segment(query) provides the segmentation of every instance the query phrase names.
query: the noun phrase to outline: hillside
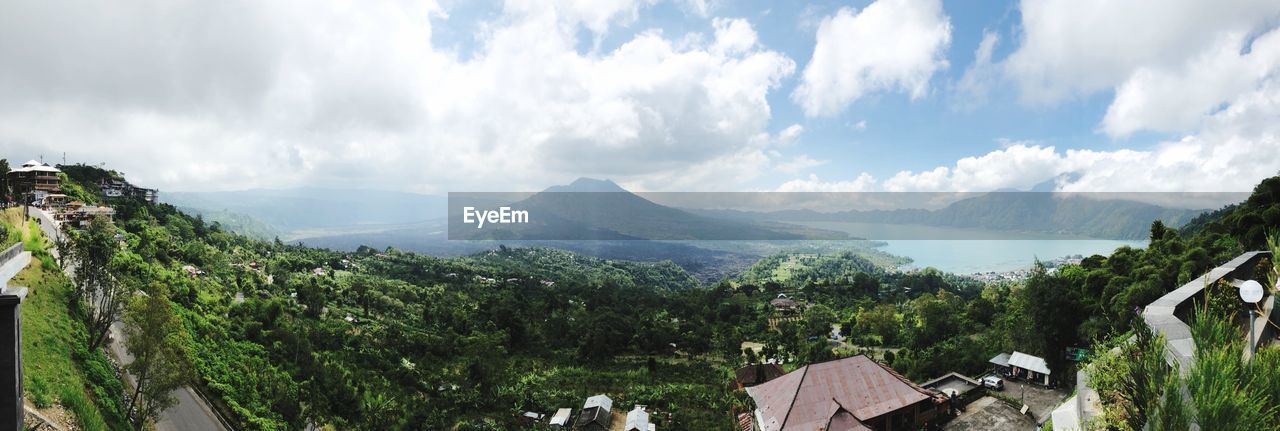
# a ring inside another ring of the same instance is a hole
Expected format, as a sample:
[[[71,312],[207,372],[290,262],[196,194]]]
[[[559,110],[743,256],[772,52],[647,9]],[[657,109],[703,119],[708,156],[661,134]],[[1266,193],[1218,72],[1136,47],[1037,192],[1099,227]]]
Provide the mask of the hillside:
[[[22,304],[23,381],[24,397],[46,416],[66,419],[62,426],[75,426],[82,430],[108,430],[127,429],[123,409],[123,384],[105,355],[99,351],[89,351],[84,344],[87,334],[84,323],[69,305],[73,290],[72,282],[67,278],[47,251],[52,246],[35,223],[23,220],[20,208],[10,208],[0,213],[0,223],[9,238],[21,240],[26,250],[34,253],[31,263],[10,281],[10,285],[27,287],[30,291]]]
[[[1244,249],[1260,249],[1266,245],[1266,235],[1270,233],[1267,229],[1280,229],[1280,177],[1273,177],[1264,180],[1256,186],[1248,199],[1241,203],[1227,206],[1221,209],[1201,215],[1193,219],[1182,228],[1182,235],[1187,236],[1218,234],[1224,234],[1239,238]]]
[[[577,405],[588,395],[607,391],[617,402],[646,404],[671,416],[663,421],[668,429],[730,429],[732,421],[723,415],[732,399],[723,387],[723,371],[709,363],[679,360],[672,343],[684,354],[705,355],[712,349],[710,330],[720,321],[710,310],[715,297],[672,262],[641,263],[586,257],[559,250],[499,247],[473,255],[445,259],[364,247],[353,253],[292,246],[234,234],[177,211],[172,205],[117,201],[117,226],[125,232],[127,247],[120,251],[130,273],[145,273],[167,282],[173,305],[191,340],[188,346],[202,388],[244,429],[300,429],[308,421],[341,429],[451,429],[457,427],[510,428],[520,408],[547,411],[563,405]],[[188,264],[202,272],[194,276],[181,269]],[[647,361],[638,354],[657,354],[656,361]]]

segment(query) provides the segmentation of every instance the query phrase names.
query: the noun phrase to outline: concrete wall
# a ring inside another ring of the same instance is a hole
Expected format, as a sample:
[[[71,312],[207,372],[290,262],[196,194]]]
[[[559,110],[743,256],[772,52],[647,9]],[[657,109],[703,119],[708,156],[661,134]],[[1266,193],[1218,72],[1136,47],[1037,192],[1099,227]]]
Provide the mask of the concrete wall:
[[[1247,252],[1170,292],[1148,305],[1143,312],[1143,319],[1152,328],[1165,336],[1167,360],[1172,364],[1177,364],[1183,374],[1187,373],[1191,368],[1195,347],[1187,321],[1197,303],[1203,303],[1206,287],[1221,280],[1266,278],[1264,274],[1255,274],[1255,270],[1264,258],[1269,257],[1270,253],[1263,251]],[[1269,293],[1263,302],[1274,301]]]
[[[27,293],[27,288],[19,286],[9,286],[8,281],[30,263],[31,253],[23,250],[20,242],[0,253],[0,429],[21,429],[24,422],[22,375],[21,324],[20,305]]]

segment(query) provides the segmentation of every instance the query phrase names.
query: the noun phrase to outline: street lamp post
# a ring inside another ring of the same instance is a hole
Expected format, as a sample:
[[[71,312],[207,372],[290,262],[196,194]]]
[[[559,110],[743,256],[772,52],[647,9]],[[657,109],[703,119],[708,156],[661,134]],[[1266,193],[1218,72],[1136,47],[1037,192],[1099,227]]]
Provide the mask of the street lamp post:
[[[1247,346],[1249,349],[1249,357],[1252,358],[1254,351],[1254,312],[1256,305],[1263,297],[1264,290],[1261,284],[1254,280],[1246,280],[1240,285],[1239,292],[1239,296],[1244,302],[1248,304],[1249,319],[1248,321],[1249,337],[1247,341]]]

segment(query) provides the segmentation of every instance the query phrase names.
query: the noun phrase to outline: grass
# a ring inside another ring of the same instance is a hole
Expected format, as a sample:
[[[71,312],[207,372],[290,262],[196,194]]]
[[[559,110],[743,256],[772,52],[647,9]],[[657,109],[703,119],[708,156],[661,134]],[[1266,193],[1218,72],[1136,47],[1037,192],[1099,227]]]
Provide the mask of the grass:
[[[0,238],[0,249],[6,249],[10,246],[22,241],[23,233],[19,227],[23,224],[21,212],[21,208],[9,208],[0,213],[0,225],[3,229],[3,238]]]
[[[45,268],[49,268],[56,271],[58,266],[55,260],[49,251],[53,245],[42,233],[41,227],[33,220],[28,221],[28,231],[23,239],[24,250],[31,252],[33,258],[40,261]]]
[[[67,408],[76,418],[80,429],[88,431],[128,429],[119,409],[120,381],[106,364],[106,357],[100,352],[89,352],[85,347],[86,334],[83,323],[73,317],[68,305],[72,289],[71,283],[56,266],[49,266],[41,259],[33,259],[30,265],[11,280],[10,285],[28,286],[29,292],[22,305],[22,315],[24,385],[32,402],[42,408],[57,402]],[[37,227],[35,232],[29,231],[22,242],[29,245],[46,244]],[[92,376],[86,375],[86,370],[95,370]],[[104,375],[103,366],[108,370]]]

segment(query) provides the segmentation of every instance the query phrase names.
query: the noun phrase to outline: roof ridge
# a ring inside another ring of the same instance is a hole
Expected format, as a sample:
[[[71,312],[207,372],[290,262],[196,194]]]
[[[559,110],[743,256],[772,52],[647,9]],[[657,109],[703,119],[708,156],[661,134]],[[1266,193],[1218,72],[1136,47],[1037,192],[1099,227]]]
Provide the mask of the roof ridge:
[[[783,420],[780,425],[780,430],[786,427],[787,422],[794,407],[795,402],[798,397],[800,390],[804,383],[805,377],[807,376],[807,372],[811,364],[806,364],[803,368],[798,382],[796,386],[795,392],[792,396]]]

